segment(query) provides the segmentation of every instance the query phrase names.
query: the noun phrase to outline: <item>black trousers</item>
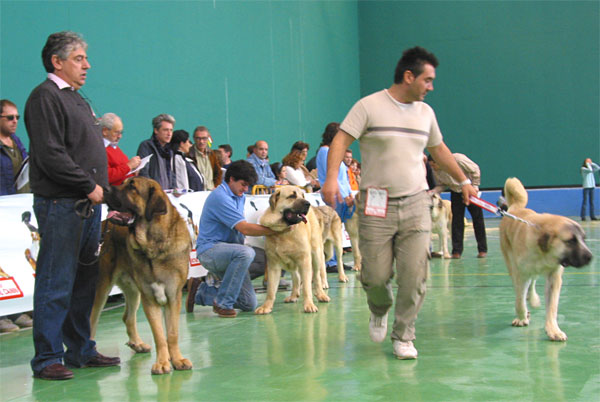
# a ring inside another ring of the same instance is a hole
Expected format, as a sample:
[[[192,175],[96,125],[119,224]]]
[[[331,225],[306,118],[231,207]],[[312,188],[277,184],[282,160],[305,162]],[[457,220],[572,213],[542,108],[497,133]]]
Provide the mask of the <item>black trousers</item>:
[[[464,220],[465,208],[467,208],[471,216],[474,228],[476,240],[477,242],[478,252],[487,252],[487,244],[484,219],[482,209],[479,207],[473,204],[466,206],[463,202],[462,193],[451,192],[452,226],[452,254],[462,254],[463,250],[464,228]]]

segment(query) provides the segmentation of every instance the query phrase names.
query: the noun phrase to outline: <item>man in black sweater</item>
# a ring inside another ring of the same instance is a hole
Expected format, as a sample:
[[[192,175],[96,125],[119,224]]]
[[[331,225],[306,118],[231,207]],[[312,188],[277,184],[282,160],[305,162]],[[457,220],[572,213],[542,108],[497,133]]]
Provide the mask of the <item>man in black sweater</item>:
[[[25,109],[25,123],[30,141],[30,183],[34,198],[34,208],[41,236],[34,293],[34,317],[33,334],[35,354],[31,364],[35,377],[50,380],[72,379],[73,373],[65,367],[100,367],[120,364],[119,358],[106,357],[96,351],[94,341],[90,339],[90,314],[93,303],[98,272],[97,254],[100,236],[101,203],[103,198],[103,187],[108,185],[107,161],[100,127],[90,106],[77,92],[85,83],[89,66],[86,53],[87,43],[77,34],[69,31],[50,34],[42,51],[42,59],[49,78],[33,90],[27,101]],[[68,346],[65,353],[62,344]]]

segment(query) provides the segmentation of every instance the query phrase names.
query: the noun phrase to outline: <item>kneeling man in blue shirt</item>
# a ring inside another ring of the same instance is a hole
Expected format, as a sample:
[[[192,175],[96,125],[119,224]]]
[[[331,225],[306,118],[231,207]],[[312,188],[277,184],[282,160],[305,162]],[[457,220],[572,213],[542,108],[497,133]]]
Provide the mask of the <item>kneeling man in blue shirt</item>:
[[[245,193],[257,180],[257,174],[253,166],[245,160],[239,160],[232,163],[226,172],[224,182],[211,192],[205,202],[200,220],[196,249],[197,257],[200,262],[210,273],[208,280],[200,282],[197,278],[190,282],[188,301],[188,311],[193,310],[192,300],[199,305],[213,306],[213,311],[221,317],[236,317],[236,308],[245,311],[253,311],[257,306],[256,295],[252,285],[248,269],[254,258],[255,253],[252,247],[244,245],[244,235],[255,236],[271,235],[277,233],[261,225],[247,222],[244,215]],[[216,276],[216,281],[210,280]]]

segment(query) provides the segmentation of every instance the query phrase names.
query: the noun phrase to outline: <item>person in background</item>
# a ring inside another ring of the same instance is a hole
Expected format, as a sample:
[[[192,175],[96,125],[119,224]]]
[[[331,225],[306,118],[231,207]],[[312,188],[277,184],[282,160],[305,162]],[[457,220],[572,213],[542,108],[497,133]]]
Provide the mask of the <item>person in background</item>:
[[[439,194],[447,188],[451,189],[450,190],[452,217],[452,259],[460,259],[463,251],[464,231],[464,220],[465,208],[468,209],[472,219],[478,250],[477,258],[485,258],[487,255],[487,242],[483,212],[481,208],[473,204],[468,206],[464,204],[461,191],[462,187],[460,183],[448,173],[442,170],[430,153],[428,160],[432,168],[436,184],[434,191]],[[478,192],[481,181],[481,174],[479,166],[465,155],[460,153],[454,153],[453,157],[463,173],[471,183],[474,189]]]
[[[152,119],[153,133],[150,139],[143,141],[138,148],[137,154],[142,158],[152,155],[146,166],[140,170],[139,175],[143,177],[148,177],[157,181],[164,190],[175,188],[175,176],[173,164],[173,153],[171,149],[168,145],[171,140],[175,123],[173,116],[166,114],[160,114]]]
[[[352,162],[356,160],[353,159],[353,154],[351,149],[347,149],[343,161],[347,167],[348,183],[349,181],[350,188],[353,192],[357,192],[359,188],[358,180],[352,168]]]
[[[90,318],[98,275],[98,258],[103,190],[108,184],[107,159],[100,127],[91,108],[78,91],[85,83],[90,66],[87,56],[87,44],[78,33],[63,31],[49,36],[42,51],[43,64],[48,74],[47,79],[32,91],[25,105],[25,124],[30,141],[30,184],[33,195],[33,206],[41,237],[37,263],[34,297],[33,339],[35,355],[31,362],[34,377],[49,380],[68,380],[74,375],[65,365],[78,368],[114,366],[120,364],[120,358],[103,356],[96,349],[96,344],[90,337]]]
[[[594,174],[600,170],[600,166],[592,161],[590,158],[586,158],[583,163],[581,168],[581,172],[583,180],[583,199],[580,214],[582,222],[586,220],[586,204],[589,199],[589,214],[592,221],[598,220],[595,214],[594,205],[594,193],[596,184]]]
[[[278,181],[273,172],[269,163],[268,154],[269,147],[266,141],[258,140],[255,145],[253,154],[248,157],[247,161],[254,167],[258,177],[256,181],[255,185],[262,185],[266,187],[271,187],[277,184]],[[280,184],[288,184],[288,180],[280,180]]]
[[[218,148],[223,151],[222,152],[222,167],[226,169],[227,169],[232,162],[231,158],[232,156],[232,151],[233,153],[232,147],[228,144],[220,144]]]
[[[123,124],[120,117],[113,113],[106,113],[98,120],[102,129],[102,134],[104,138],[104,143],[106,151],[108,164],[108,172],[109,184],[115,186],[122,184],[125,179],[132,176],[129,172],[140,165],[141,159],[139,156],[134,156],[130,160],[118,146],[118,143],[122,137],[123,133]]]
[[[170,146],[174,156],[174,165],[176,185],[176,189],[182,190],[204,191],[204,178],[198,170],[191,159],[186,156],[189,152],[190,148],[193,146],[189,139],[189,133],[184,130],[175,130],[169,145]]]
[[[204,189],[210,191],[219,186],[222,181],[223,174],[218,154],[210,148],[210,144],[212,141],[208,128],[204,126],[197,126],[194,131],[194,145],[190,150],[188,154],[204,178]]]
[[[1,99],[0,104],[0,195],[6,195],[29,192],[29,185],[17,191],[15,184],[15,180],[27,155],[25,148],[16,134],[19,119],[20,119],[16,105],[8,99]]]

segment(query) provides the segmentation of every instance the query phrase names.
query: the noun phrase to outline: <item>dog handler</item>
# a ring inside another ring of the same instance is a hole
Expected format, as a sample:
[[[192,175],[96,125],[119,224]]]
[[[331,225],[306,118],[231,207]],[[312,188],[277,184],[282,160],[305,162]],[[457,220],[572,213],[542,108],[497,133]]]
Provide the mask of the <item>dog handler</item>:
[[[25,123],[30,141],[30,185],[34,195],[33,206],[41,237],[35,281],[33,335],[35,354],[31,364],[35,377],[50,380],[63,380],[73,378],[73,373],[62,364],[74,367],[101,367],[120,364],[119,357],[106,357],[96,351],[95,342],[90,339],[90,317],[98,274],[98,260],[96,256],[100,237],[101,204],[103,197],[103,187],[108,185],[107,159],[100,127],[91,108],[77,91],[84,85],[90,65],[86,54],[87,44],[78,34],[71,32],[58,32],[50,35],[42,51],[43,64],[48,74],[47,79],[32,91],[26,103],[25,112]],[[76,205],[95,204],[85,213],[77,213]]]
[[[253,248],[244,244],[244,236],[259,236],[275,234],[272,230],[259,224],[247,222],[244,214],[245,194],[257,180],[257,174],[252,164],[243,159],[232,163],[226,172],[224,181],[207,197],[200,220],[196,249],[198,260],[217,280],[212,283],[195,278],[191,281],[186,305],[188,312],[192,312],[194,304],[212,306],[215,313],[224,318],[228,318],[237,316],[236,308],[245,311],[254,311],[257,305],[256,295],[249,274],[249,267],[255,256]]]
[[[392,333],[393,353],[400,359],[416,359],[418,354],[412,342],[415,338],[415,321],[425,296],[431,225],[430,209],[432,202],[428,194],[423,152],[426,147],[441,167],[461,183],[464,202],[468,205],[468,197],[477,193],[457,164],[443,140],[433,109],[423,101],[428,92],[433,90],[433,82],[438,61],[434,55],[421,47],[415,47],[405,51],[397,64],[393,86],[360,99],[352,108],[342,123],[330,147],[326,182],[322,189],[323,198],[330,205],[335,205],[336,198],[341,201],[337,183],[338,169],[346,150],[354,140],[359,139],[363,166],[360,188],[361,196],[359,206],[359,233],[363,263],[361,279],[371,313],[369,327],[371,340],[382,343],[386,337],[388,312],[394,302],[391,283],[395,259],[397,289],[395,315]]]

